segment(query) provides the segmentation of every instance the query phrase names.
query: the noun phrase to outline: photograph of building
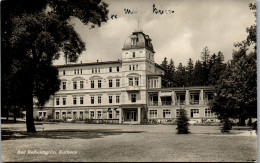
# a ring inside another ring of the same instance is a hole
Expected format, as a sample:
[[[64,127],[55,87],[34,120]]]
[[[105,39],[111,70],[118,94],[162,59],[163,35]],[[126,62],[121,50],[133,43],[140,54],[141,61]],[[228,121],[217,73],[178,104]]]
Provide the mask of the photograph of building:
[[[122,48],[122,59],[117,61],[111,61],[90,63],[68,64],[57,66],[61,83],[60,89],[42,110],[36,109],[34,116],[45,120],[50,114],[56,119],[64,119],[80,120],[89,119],[96,123],[101,123],[138,124],[150,122],[162,123],[173,122],[177,117],[179,109],[185,108],[191,121],[196,122],[204,122],[209,120],[214,123],[217,119],[208,107],[208,102],[213,99],[213,86],[176,87],[163,88],[162,84],[162,80],[167,80],[164,76],[165,70],[154,61],[155,51],[152,44],[152,39],[146,34],[139,29],[127,37]]]

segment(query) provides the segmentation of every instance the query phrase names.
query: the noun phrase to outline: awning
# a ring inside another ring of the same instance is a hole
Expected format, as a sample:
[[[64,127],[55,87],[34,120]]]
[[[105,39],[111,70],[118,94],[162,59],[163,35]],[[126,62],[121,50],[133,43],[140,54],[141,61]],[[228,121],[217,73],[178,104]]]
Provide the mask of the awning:
[[[161,92],[160,95],[160,97],[165,96],[172,96],[172,92]]]

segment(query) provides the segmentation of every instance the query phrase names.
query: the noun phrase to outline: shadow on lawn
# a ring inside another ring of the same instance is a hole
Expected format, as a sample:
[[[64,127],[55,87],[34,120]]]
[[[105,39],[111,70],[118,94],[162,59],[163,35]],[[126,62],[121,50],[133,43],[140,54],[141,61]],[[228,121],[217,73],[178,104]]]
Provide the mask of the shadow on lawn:
[[[6,129],[2,129],[2,133],[1,131],[2,136],[2,140],[10,140],[28,138],[40,138],[59,139],[74,139],[72,138],[82,139],[101,138],[105,136],[114,135],[119,135],[125,133],[141,133],[144,131],[123,131],[110,129],[106,129],[90,130],[92,129],[84,130],[69,129],[53,130],[39,131],[36,133],[28,133],[24,131],[15,131]]]

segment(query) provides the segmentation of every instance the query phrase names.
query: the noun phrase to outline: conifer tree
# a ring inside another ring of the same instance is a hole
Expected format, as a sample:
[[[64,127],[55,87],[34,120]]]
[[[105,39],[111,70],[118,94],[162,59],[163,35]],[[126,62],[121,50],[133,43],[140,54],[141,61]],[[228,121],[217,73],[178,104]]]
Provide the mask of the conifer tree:
[[[188,125],[189,127],[189,122],[188,122],[189,120],[187,116],[186,110],[183,108],[179,110],[181,111],[180,112],[177,118],[177,126],[176,131],[177,129],[177,134],[187,134],[191,133],[189,131]]]

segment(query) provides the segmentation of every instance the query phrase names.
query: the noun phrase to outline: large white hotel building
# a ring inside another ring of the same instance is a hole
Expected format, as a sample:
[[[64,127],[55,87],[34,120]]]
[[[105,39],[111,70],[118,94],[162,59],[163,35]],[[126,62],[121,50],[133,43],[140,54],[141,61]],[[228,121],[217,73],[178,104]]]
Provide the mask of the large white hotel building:
[[[162,82],[164,79],[164,69],[154,62],[154,57],[155,53],[149,36],[140,31],[134,32],[126,39],[122,49],[122,60],[115,61],[88,63],[74,64],[69,64],[58,66],[59,76],[61,83],[60,89],[49,101],[42,110],[35,108],[34,115],[43,118],[47,118],[49,114],[55,119],[61,119],[90,120],[95,123],[109,123],[138,124],[155,121],[161,123],[173,122],[177,117],[180,108],[186,110],[191,121],[201,122],[208,121],[215,121],[216,117],[211,111],[207,104],[213,97],[213,87],[207,86],[162,88]]]

